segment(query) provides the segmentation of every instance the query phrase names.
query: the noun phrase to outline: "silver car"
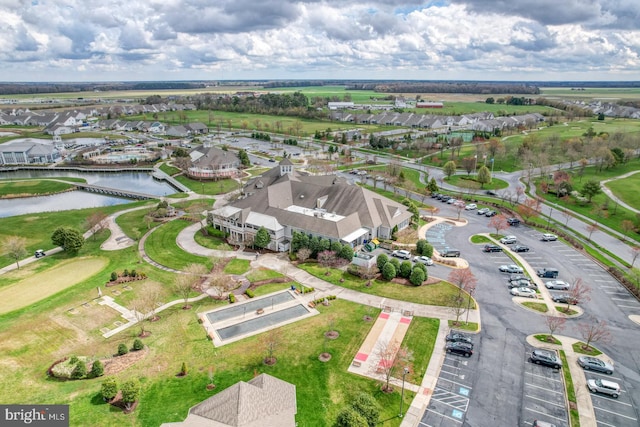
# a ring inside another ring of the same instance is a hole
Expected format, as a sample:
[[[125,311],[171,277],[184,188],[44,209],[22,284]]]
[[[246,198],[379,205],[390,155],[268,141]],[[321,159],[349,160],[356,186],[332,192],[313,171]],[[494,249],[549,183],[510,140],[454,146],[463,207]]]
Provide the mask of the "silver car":
[[[580,356],[577,361],[577,362],[583,369],[596,371],[608,374],[609,375],[613,374],[615,368],[610,364],[600,359],[594,357],[586,356]]]
[[[546,282],[545,283],[546,288],[551,289],[564,290],[568,290],[570,286],[569,284],[561,280],[555,280]]]
[[[413,260],[415,261],[413,262],[418,262],[426,265],[429,266],[433,265],[433,261],[430,257],[424,256],[416,256]]]
[[[587,386],[592,393],[600,393],[609,395],[614,398],[618,397],[620,393],[620,388],[619,384],[611,381],[598,379],[589,379],[587,382]]]

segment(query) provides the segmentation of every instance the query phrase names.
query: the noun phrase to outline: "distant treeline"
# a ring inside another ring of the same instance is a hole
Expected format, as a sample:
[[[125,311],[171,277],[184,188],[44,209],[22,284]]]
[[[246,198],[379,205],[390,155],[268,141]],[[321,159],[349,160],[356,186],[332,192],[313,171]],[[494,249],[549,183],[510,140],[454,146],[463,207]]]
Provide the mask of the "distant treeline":
[[[205,88],[206,84],[201,82],[156,81],[158,82],[120,82],[98,83],[94,82],[86,83],[0,83],[0,95],[25,94],[36,94],[57,93],[70,92],[105,91],[147,90],[178,89],[190,89]]]
[[[347,90],[373,90],[377,92],[388,93],[456,93],[479,94],[530,94],[534,95],[540,93],[540,89],[536,86],[525,84],[486,82],[406,82],[384,83],[371,83],[353,84],[347,87]]]

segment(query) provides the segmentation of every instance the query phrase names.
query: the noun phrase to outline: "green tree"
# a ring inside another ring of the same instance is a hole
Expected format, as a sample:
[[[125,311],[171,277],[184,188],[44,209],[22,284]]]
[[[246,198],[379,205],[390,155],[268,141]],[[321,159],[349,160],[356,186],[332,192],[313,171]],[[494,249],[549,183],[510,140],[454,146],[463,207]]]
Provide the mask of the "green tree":
[[[361,427],[368,426],[368,421],[363,415],[359,413],[352,407],[345,407],[340,410],[337,416],[336,423],[335,421],[334,427]]]
[[[133,343],[133,350],[138,351],[143,349],[144,347],[144,345],[142,341],[138,338],[136,338]]]
[[[376,260],[377,266],[381,272],[384,267],[384,266],[389,260],[388,256],[387,255],[383,253],[383,254],[378,255]]]
[[[123,343],[120,343],[118,347],[118,355],[124,355],[128,353],[129,351],[127,345]]]
[[[398,275],[403,278],[407,278],[408,279],[411,274],[412,268],[412,264],[410,261],[406,260],[400,264],[399,272],[398,270]]]
[[[62,247],[66,251],[72,254],[77,254],[84,244],[85,240],[81,232],[73,228],[69,227],[58,227],[53,233],[51,237],[52,242],[54,245]]]
[[[343,244],[340,250],[337,254],[338,257],[346,260],[350,262],[352,261],[354,255],[354,251],[353,250],[349,245],[345,244],[344,246]]]
[[[265,227],[260,227],[260,228],[257,232],[254,241],[254,246],[255,246],[262,249],[267,247],[270,243],[271,239],[270,235],[268,231]]]
[[[426,279],[426,275],[424,271],[420,268],[414,268],[411,272],[409,279],[410,283],[411,283],[416,286],[420,286]]]
[[[382,275],[385,280],[390,280],[396,277],[396,269],[392,262],[387,262],[382,269]]]
[[[380,410],[374,398],[370,394],[362,393],[354,398],[351,404],[354,410],[365,418],[367,422],[367,427],[374,427],[379,423]]]
[[[487,99],[486,97],[485,103],[489,104],[493,104],[495,103],[495,99],[492,97],[488,97]]]
[[[81,360],[82,361],[78,361],[73,369],[71,374],[71,378],[76,379],[81,379],[87,376],[87,367],[85,362]]]
[[[102,382],[101,389],[101,395],[105,401],[109,401],[113,399],[117,395],[118,391],[118,384],[116,379],[112,377],[108,377]]]
[[[432,257],[433,253],[433,245],[429,244],[427,240],[423,239],[419,239],[416,243],[416,249],[418,253],[418,254],[429,257]]]
[[[446,162],[443,167],[443,170],[447,176],[447,178],[450,178],[456,171],[456,167],[457,169],[456,163],[453,160]]]
[[[582,194],[586,197],[587,197],[588,202],[591,202],[592,198],[601,192],[601,190],[599,182],[594,180],[588,180],[583,186],[582,190]]]
[[[432,177],[429,182],[427,188],[428,189],[430,193],[434,193],[438,191],[439,189],[436,182],[435,177]]]
[[[125,409],[131,409],[132,405],[138,400],[140,393],[140,382],[136,379],[132,379],[123,383],[121,388],[122,396],[122,401],[125,405]]]
[[[488,167],[483,165],[478,171],[477,180],[477,181],[481,183],[481,188],[483,188],[484,184],[487,184],[491,182],[491,173]]]
[[[104,375],[104,367],[101,361],[99,360],[95,360],[92,365],[90,375],[92,378],[99,377]]]

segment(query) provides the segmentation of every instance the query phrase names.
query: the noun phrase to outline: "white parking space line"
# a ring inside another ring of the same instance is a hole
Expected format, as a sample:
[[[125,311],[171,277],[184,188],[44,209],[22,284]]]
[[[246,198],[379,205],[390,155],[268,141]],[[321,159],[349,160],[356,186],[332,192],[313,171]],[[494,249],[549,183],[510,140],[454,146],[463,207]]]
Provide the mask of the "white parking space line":
[[[560,404],[554,403],[544,399],[535,397],[530,395],[525,395],[525,397],[540,401],[549,404],[559,407],[564,408],[565,406],[564,404]]]
[[[598,372],[589,370],[590,371],[584,371],[586,376],[587,372],[589,375],[593,375],[602,376],[603,378],[617,380],[621,382],[623,381],[621,378],[613,376]],[[623,390],[622,390],[623,392],[625,391]]]
[[[618,416],[628,419],[632,420],[637,421],[637,418],[635,418],[618,413],[613,411],[607,410],[603,408],[597,406],[593,406],[595,410],[599,410],[605,412]]]
[[[444,362],[442,366],[444,367],[444,366],[455,369],[456,370],[463,369],[458,366],[450,365],[449,365],[445,363]],[[449,371],[444,371],[447,372]],[[451,373],[450,371],[449,373]]]
[[[448,419],[456,422],[460,424],[462,424],[462,420],[459,420],[448,416],[441,413],[428,408],[427,407],[426,411],[431,412],[437,415]]]
[[[603,422],[603,421],[596,420],[596,423],[599,425],[601,425],[613,427],[617,427],[617,426]]]
[[[468,386],[468,385],[444,378],[441,377],[437,379],[439,380],[441,379],[451,383],[459,385],[469,389],[472,390],[472,387]]]
[[[529,375],[545,379],[546,380],[556,382],[563,382],[560,380],[556,379],[547,377],[542,375],[531,373]]]
[[[418,425],[420,426],[431,427],[435,427],[428,424],[424,423],[420,421]]]
[[[618,307],[623,308],[636,309],[640,309],[640,306],[629,306],[617,304]]]
[[[567,420],[567,418],[562,418],[551,415],[537,410],[531,408],[525,407],[525,409],[531,412],[546,416],[547,417],[552,418],[557,420],[560,421],[566,422]]]
[[[607,294],[619,294],[628,295],[628,292],[623,291],[619,290],[621,291],[603,291]]]
[[[628,302],[632,301],[631,297],[629,298],[616,298],[612,297],[611,300],[618,301],[623,301]]]
[[[544,390],[550,392],[563,395],[565,393],[562,391],[556,391],[548,389],[548,387],[544,387],[535,385],[530,383],[525,383],[525,385]]]

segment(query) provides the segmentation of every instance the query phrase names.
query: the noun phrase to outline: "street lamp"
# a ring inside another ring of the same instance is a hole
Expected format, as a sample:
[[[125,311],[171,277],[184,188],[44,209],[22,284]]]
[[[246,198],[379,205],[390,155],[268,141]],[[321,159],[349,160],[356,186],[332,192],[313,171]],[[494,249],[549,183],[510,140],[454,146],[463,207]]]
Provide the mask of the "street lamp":
[[[470,289],[469,294],[468,304],[466,316],[466,323],[468,326],[468,320],[470,308],[472,297],[474,293],[475,289],[475,287],[474,287]]]
[[[550,206],[550,212],[548,218],[548,229],[550,229],[550,224],[552,213],[553,207]]]
[[[400,409],[399,418],[403,418],[403,400],[404,394],[405,380],[405,376],[409,373],[409,369],[406,367],[403,368],[402,383],[402,389],[401,394]]]

